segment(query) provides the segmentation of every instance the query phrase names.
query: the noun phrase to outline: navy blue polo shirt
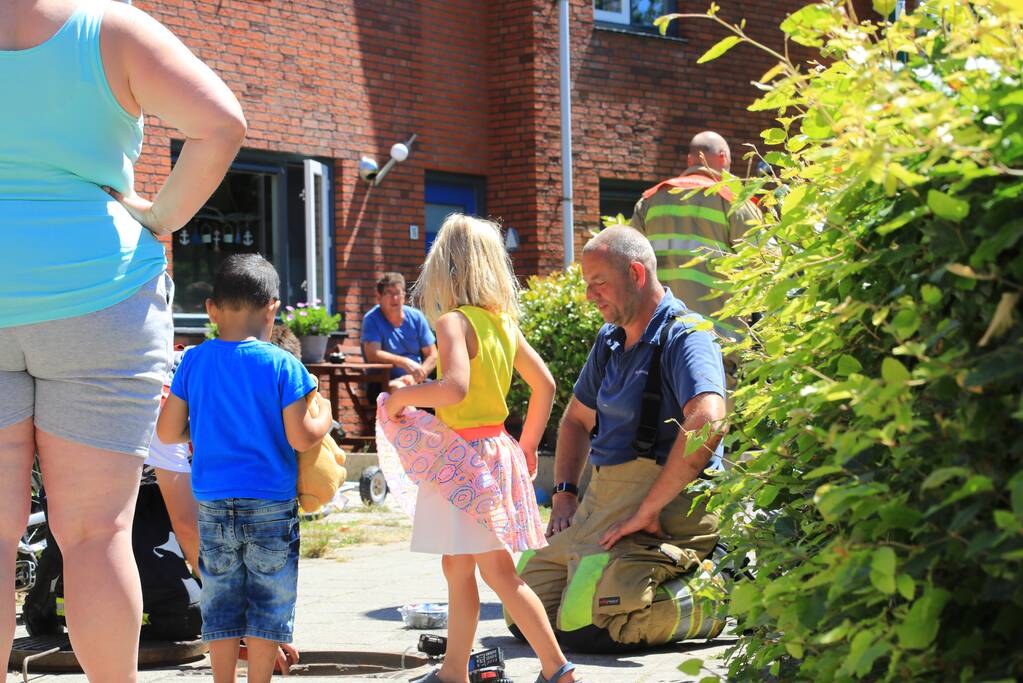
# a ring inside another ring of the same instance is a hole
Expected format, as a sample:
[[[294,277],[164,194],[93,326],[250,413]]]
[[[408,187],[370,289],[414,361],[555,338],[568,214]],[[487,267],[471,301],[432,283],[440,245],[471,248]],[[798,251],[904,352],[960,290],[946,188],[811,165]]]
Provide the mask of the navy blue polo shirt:
[[[698,394],[710,392],[725,396],[725,378],[721,351],[710,332],[694,329],[703,317],[687,309],[667,288],[639,342],[626,350],[624,329],[612,324],[603,325],[574,388],[574,395],[581,403],[598,412],[599,432],[591,441],[590,461],[599,466],[620,464],[637,458],[632,446],[639,423],[641,401],[653,347],[658,344],[662,326],[673,319],[685,315],[671,329],[661,355],[662,399],[655,453],[660,463],[665,460],[678,434],[683,418],[682,406]],[[599,370],[596,352],[602,343],[611,349],[603,373]],[[708,467],[720,469],[723,447],[720,443]]]

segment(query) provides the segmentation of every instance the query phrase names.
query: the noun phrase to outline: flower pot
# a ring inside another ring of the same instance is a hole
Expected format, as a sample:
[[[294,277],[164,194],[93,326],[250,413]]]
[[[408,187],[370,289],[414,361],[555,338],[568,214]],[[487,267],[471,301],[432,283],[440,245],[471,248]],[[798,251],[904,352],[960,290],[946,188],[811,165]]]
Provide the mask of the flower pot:
[[[329,335],[309,335],[299,337],[301,349],[301,359],[303,363],[316,363],[323,362]]]

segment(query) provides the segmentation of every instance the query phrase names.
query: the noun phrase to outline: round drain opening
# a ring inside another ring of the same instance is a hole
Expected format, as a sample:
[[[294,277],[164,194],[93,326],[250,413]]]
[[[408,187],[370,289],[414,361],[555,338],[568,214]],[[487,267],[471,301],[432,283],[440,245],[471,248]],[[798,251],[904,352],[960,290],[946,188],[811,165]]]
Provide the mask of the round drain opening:
[[[80,672],[81,668],[72,650],[67,634],[56,634],[17,638],[13,641],[9,663],[11,667],[20,671],[26,658],[32,657],[29,663],[29,671]],[[139,644],[139,668],[147,668],[176,665],[196,661],[203,658],[207,650],[206,645],[200,640],[193,641],[144,641]],[[42,656],[36,656],[56,648],[58,651]]]
[[[419,655],[405,655],[390,653],[359,651],[307,651],[299,650],[300,661],[290,668],[290,676],[368,676],[393,673],[421,667],[429,663],[428,659]]]

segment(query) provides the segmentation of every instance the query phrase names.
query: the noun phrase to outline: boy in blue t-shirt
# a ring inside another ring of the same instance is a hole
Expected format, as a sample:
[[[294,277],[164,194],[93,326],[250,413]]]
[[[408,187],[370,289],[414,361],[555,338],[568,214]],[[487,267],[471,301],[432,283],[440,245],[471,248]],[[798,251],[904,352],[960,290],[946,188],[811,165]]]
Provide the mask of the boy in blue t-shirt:
[[[185,354],[172,382],[170,394],[158,420],[157,435],[165,444],[191,440],[194,448],[192,482],[199,505],[200,569],[202,580],[203,639],[209,641],[214,678],[233,681],[242,636],[248,647],[248,680],[258,683],[270,682],[279,642],[291,642],[295,609],[299,539],[296,497],[297,453],[318,443],[332,426],[330,404],[317,394],[321,407],[318,418],[310,417],[305,397],[316,389],[316,382],[295,357],[267,342],[279,307],[279,278],[272,265],[258,254],[237,254],[226,259],[215,277],[212,298],[205,301],[210,320],[217,325],[219,337],[201,344]]]

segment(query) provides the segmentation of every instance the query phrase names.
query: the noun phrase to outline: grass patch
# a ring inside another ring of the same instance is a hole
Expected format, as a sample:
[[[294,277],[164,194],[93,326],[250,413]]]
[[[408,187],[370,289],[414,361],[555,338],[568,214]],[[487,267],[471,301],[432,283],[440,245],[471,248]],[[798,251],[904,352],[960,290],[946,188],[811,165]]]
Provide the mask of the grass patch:
[[[300,556],[304,558],[324,558],[344,560],[343,550],[366,544],[383,544],[407,541],[411,538],[412,521],[402,512],[381,506],[366,507],[360,504],[351,504],[344,510],[319,520],[301,522],[300,532],[301,536]]]

